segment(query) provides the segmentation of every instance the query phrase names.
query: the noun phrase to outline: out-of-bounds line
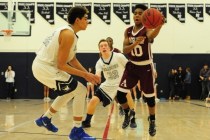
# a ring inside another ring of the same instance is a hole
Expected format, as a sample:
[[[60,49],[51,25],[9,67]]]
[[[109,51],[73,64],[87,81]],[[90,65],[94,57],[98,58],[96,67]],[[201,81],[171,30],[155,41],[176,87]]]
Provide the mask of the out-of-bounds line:
[[[188,103],[194,105],[203,107],[208,108],[204,105],[198,104],[185,101],[182,102],[184,103]]]
[[[110,125],[111,116],[113,113],[114,108],[114,104],[112,104],[111,110],[109,115],[108,118],[105,129],[104,130],[103,136],[103,140],[109,140],[107,139]]]

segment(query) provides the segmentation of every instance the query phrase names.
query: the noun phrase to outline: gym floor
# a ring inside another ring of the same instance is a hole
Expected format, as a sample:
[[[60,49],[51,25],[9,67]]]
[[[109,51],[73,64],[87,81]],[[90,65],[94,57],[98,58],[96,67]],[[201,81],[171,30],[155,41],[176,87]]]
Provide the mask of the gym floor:
[[[93,136],[97,137],[97,139],[112,140],[210,140],[210,136],[208,136],[210,128],[210,112],[209,108],[210,104],[203,101],[195,100],[191,100],[169,101],[161,100],[157,105],[156,117],[157,133],[154,137],[149,136],[148,131],[148,120],[147,122],[148,112],[147,107],[145,103],[141,102],[135,102],[136,109],[137,125],[138,125],[136,129],[128,128],[124,130],[120,127],[124,118],[125,117],[120,116],[119,113],[118,107],[115,103],[105,108],[100,105],[97,107],[96,112],[91,123],[92,127],[84,130],[89,134]],[[52,120],[53,122],[60,130],[56,133],[52,133],[48,131],[43,128],[38,127],[34,124],[34,120],[36,119],[45,112],[52,102],[45,103],[42,99],[36,100],[24,99],[6,100],[0,99],[0,139],[3,140],[68,140],[68,136],[70,131],[72,127],[72,102],[69,102],[66,106],[62,107]]]

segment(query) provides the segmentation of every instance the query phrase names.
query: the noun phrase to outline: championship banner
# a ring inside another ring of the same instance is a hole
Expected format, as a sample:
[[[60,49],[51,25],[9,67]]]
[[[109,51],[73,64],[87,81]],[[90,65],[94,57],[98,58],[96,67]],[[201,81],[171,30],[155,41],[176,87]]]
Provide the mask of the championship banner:
[[[126,24],[130,24],[130,4],[128,3],[113,3],[113,9],[115,14]]]
[[[8,10],[8,2],[0,2],[0,10]]]
[[[185,23],[185,4],[169,4],[169,13],[175,18],[182,23]]]
[[[8,2],[0,2],[0,10],[8,10],[9,9],[8,6]],[[14,2],[13,9],[14,10],[16,10],[16,2]]]
[[[81,6],[87,8],[88,12],[89,10],[88,17],[88,23],[91,24],[92,23],[91,12],[92,14],[91,8],[92,10],[92,3],[91,2],[85,3],[83,3],[75,2],[75,6]]]
[[[141,4],[139,3],[133,3],[131,4],[132,12],[133,13],[134,13],[134,9],[137,4]],[[148,7],[149,9],[148,5],[149,7],[148,3],[140,3]]]
[[[54,24],[54,3],[52,2],[45,3],[39,2],[37,2],[37,10],[40,15],[49,23],[52,25]]]
[[[0,10],[8,10],[8,2],[0,2]],[[8,16],[6,12],[1,12],[4,16],[6,19]]]
[[[167,4],[165,3],[161,4],[150,4],[150,8],[156,8],[157,9],[164,15],[165,19],[165,23],[167,23]]]
[[[107,24],[109,25],[111,22],[110,18],[111,14],[111,3],[94,3],[94,13],[100,18]]]
[[[26,15],[22,14],[28,19],[29,16],[30,18],[30,23],[35,23],[35,2],[18,2],[18,10],[23,11],[30,11],[30,15]]]
[[[210,15],[210,4],[205,4],[205,10],[208,15]]]
[[[204,21],[203,8],[204,5],[202,4],[187,4],[187,12],[196,19],[200,22],[203,22]]]
[[[73,7],[73,3],[63,3],[57,2],[56,5],[56,14],[64,20],[67,21],[67,17],[69,10]]]

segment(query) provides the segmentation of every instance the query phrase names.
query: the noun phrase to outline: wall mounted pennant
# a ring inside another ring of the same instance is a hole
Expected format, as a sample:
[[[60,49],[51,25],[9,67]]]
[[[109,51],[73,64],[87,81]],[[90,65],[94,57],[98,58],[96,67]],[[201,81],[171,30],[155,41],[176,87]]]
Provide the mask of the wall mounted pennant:
[[[29,16],[30,16],[30,23],[35,23],[35,2],[18,2],[18,10],[29,11],[30,11],[30,15],[27,15],[23,15],[27,17],[27,20]]]
[[[165,19],[165,24],[167,21],[167,4],[166,3],[160,4],[156,4],[158,3],[154,4],[150,4],[150,8],[156,8],[157,9],[164,15]]]
[[[202,4],[187,4],[187,12],[193,17],[200,22],[203,22],[204,21],[203,8],[204,5]]]
[[[185,4],[169,4],[169,13],[175,18],[182,23],[185,23]]]
[[[0,2],[0,10],[4,10],[5,12],[2,11],[1,13],[3,14],[5,18],[8,18],[8,8],[9,10],[8,6],[8,2]],[[15,22],[16,20],[16,14],[14,11],[11,16],[12,22]],[[13,9],[15,12],[16,8],[16,2],[14,2]]]
[[[111,3],[94,3],[94,13],[100,18],[107,24],[109,25],[111,22],[110,18],[111,14]]]
[[[8,10],[8,2],[0,2],[0,10],[6,10],[4,11]],[[8,16],[7,12],[1,12],[4,16],[6,19]]]
[[[54,23],[54,3],[52,2],[47,2],[49,3],[44,2],[46,3],[40,2],[38,2],[37,5],[37,10],[40,15],[50,24],[53,25]]]
[[[79,6],[86,7],[89,12],[88,15],[88,23],[91,24],[92,23],[92,19],[91,16],[92,18],[91,12],[92,14],[91,8],[92,10],[92,3],[91,2],[85,3],[83,3],[75,2],[75,6]]]
[[[205,4],[205,10],[208,15],[210,15],[210,4]]]
[[[8,10],[8,2],[0,2],[0,10]]]
[[[67,18],[69,10],[73,7],[73,3],[65,3],[57,2],[56,5],[56,14],[60,17],[66,21],[67,21]]]
[[[113,9],[115,14],[126,24],[130,24],[130,4],[128,3],[113,3]]]

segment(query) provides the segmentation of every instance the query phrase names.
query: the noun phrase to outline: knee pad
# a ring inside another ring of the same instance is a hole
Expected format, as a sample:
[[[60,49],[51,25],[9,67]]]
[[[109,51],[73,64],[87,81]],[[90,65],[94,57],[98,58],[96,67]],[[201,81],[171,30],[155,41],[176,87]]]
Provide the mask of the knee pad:
[[[78,84],[78,81],[77,81],[71,77],[67,82],[60,81],[56,81],[56,84],[57,88],[56,93],[59,95],[57,96],[61,96],[69,93],[73,91],[77,88]]]
[[[154,107],[155,105],[155,97],[146,97],[147,105],[150,107]]]
[[[119,91],[117,91],[117,99],[120,104],[123,104],[127,102],[127,98],[126,97],[127,93]]]

